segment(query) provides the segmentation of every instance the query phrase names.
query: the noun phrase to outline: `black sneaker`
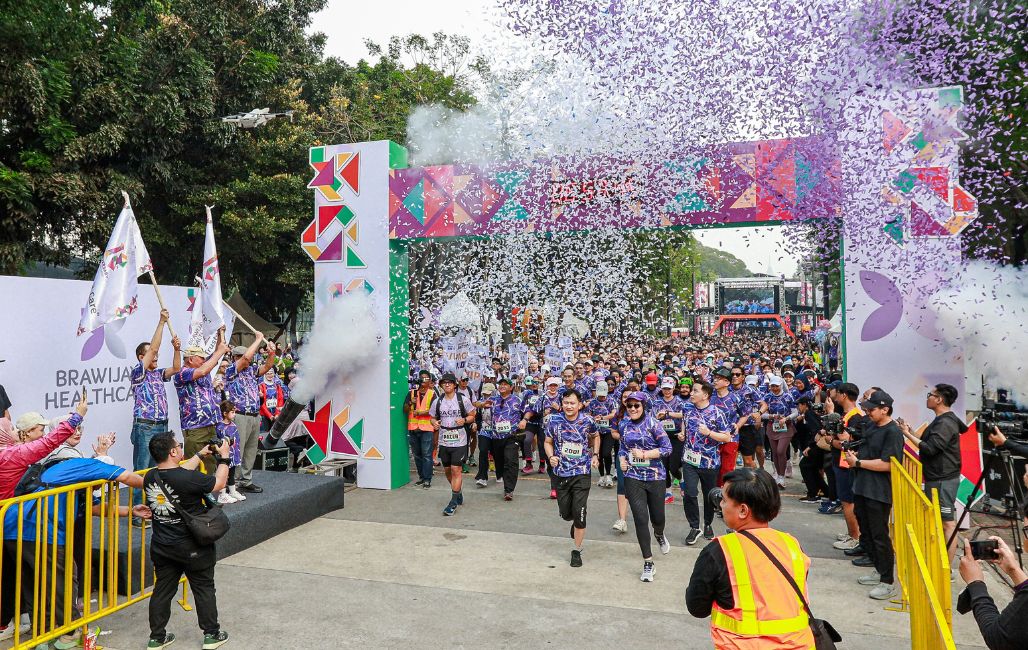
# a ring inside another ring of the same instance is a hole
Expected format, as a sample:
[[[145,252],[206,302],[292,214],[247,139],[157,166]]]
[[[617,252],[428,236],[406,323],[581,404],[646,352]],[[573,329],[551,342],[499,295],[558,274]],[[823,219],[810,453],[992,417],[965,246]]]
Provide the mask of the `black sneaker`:
[[[857,557],[866,556],[867,554],[863,547],[859,546],[859,545],[851,549],[845,549],[843,554],[849,557]]]
[[[151,638],[148,643],[147,650],[153,650],[165,648],[171,645],[175,639],[175,635],[171,633],[166,633],[163,639],[157,639]]]
[[[822,500],[818,497],[811,497],[807,496],[807,497],[798,498],[800,503],[809,504],[819,504]]]
[[[576,549],[571,551],[571,556],[570,567],[580,567],[584,564],[582,562],[581,551]]]
[[[686,545],[694,545],[697,541],[700,535],[700,530],[697,528],[692,528],[689,533],[686,539]]]
[[[202,650],[214,650],[225,644],[228,640],[229,636],[223,629],[215,634],[205,634],[203,643]]]
[[[705,526],[703,533],[703,537],[707,540],[713,540],[715,536],[713,530],[711,526]]]
[[[416,486],[420,486],[424,484],[424,479],[420,479],[413,484]]]
[[[422,483],[422,487],[425,489],[430,489],[431,487],[431,480],[427,480]]]
[[[241,491],[253,493],[263,493],[263,488],[253,483],[243,485],[238,485],[237,489]]]
[[[855,558],[850,562],[855,566],[862,567],[871,567],[875,566],[874,561],[868,556],[862,556]]]

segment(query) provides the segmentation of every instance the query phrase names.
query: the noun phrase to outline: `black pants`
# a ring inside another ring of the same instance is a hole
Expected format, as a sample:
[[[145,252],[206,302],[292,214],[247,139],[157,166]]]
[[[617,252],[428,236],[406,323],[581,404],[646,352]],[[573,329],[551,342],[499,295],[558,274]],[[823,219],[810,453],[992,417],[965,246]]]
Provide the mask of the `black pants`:
[[[873,561],[883,583],[890,584],[894,583],[894,552],[889,533],[889,520],[891,508],[890,504],[854,494],[854,507],[860,530],[860,538],[861,546],[867,551],[869,556]]]
[[[59,546],[47,545],[46,556],[43,564],[37,566],[36,543],[32,541],[23,541],[21,556],[17,552],[17,540],[4,540],[3,547],[5,575],[3,579],[6,587],[8,569],[10,573],[10,601],[3,606],[4,625],[9,621],[8,614],[14,619],[14,626],[20,625],[20,620],[14,613],[15,572],[19,563],[22,567],[21,582],[21,598],[20,607],[21,613],[32,613],[36,587],[36,575],[39,574],[45,583],[46,597],[40,604],[41,611],[47,612],[40,622],[42,629],[47,630],[62,626],[82,615],[75,605],[75,596],[79,588],[75,575],[74,565],[72,568],[72,592],[65,592],[66,565],[72,560],[67,555],[67,546]],[[71,602],[71,620],[65,620],[64,615],[66,600]],[[52,604],[55,611],[54,626],[51,626],[49,613]],[[56,579],[54,580],[54,565],[56,565]],[[0,597],[9,595],[5,592]]]
[[[716,487],[719,468],[700,469],[684,462],[682,467],[683,477],[682,481],[683,489],[683,506],[690,528],[699,529],[699,509],[698,498],[702,500],[703,504],[704,526],[710,526],[714,517],[715,509],[707,497],[709,491]]]
[[[184,573],[188,580],[199,626],[205,634],[217,634],[220,630],[217,608],[214,576],[216,560],[216,551],[214,545],[204,547],[170,548],[152,542],[150,548],[155,574],[155,584],[149,603],[150,639],[164,639],[170,615],[170,607],[178,591],[179,581]]]
[[[582,474],[568,477],[557,477],[557,501],[559,513],[562,519],[573,522],[573,527],[577,529],[586,529],[586,516],[588,496],[591,486],[591,474]]]
[[[488,480],[489,462],[489,457],[491,446],[491,438],[479,435],[478,440],[478,465],[475,480]],[[495,465],[495,474],[498,480],[501,478],[501,464],[497,462]]]
[[[827,497],[832,501],[837,500],[836,477],[833,467],[832,455],[827,452],[823,452],[824,456],[823,467],[825,474],[827,486]]]
[[[503,479],[504,493],[513,493],[517,484],[519,459],[518,455],[519,445],[517,440],[513,437],[500,439],[490,438],[490,450],[493,456],[496,470],[498,474]]]
[[[672,452],[667,456],[662,456],[661,459],[665,466],[666,472],[665,487],[670,488],[674,479],[682,480],[683,476],[683,464],[682,460],[684,451],[685,442],[678,439],[677,433],[669,433],[672,448]]]
[[[609,431],[601,434],[600,456],[599,454],[600,472],[601,476],[608,476],[614,473],[613,469],[614,457],[619,446],[619,441],[615,440]]]
[[[822,473],[824,464],[824,451],[815,446],[811,446],[807,456],[801,458],[799,465],[803,480],[806,487],[808,498],[815,498],[819,493],[828,496],[828,486]]]
[[[663,536],[665,524],[665,508],[664,497],[665,487],[660,480],[646,481],[624,477],[625,494],[632,512],[637,539],[644,559],[652,558],[649,524],[652,522],[654,536]]]

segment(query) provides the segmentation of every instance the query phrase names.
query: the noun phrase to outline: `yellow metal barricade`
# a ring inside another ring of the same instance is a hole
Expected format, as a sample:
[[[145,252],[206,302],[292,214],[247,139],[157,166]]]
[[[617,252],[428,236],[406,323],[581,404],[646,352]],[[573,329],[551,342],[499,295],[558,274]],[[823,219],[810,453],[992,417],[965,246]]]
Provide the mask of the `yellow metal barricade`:
[[[892,538],[895,549],[897,574],[902,590],[898,610],[909,612],[912,650],[934,650],[938,648],[955,648],[952,636],[952,602],[949,576],[950,568],[939,508],[938,491],[933,491],[931,500],[924,494],[920,480],[921,463],[905,452],[902,464],[894,458],[891,465],[891,478],[893,502],[892,519]]]
[[[5,500],[0,505],[0,520],[6,523],[0,581],[15,586],[0,595],[0,599],[13,599],[13,603],[0,601],[5,611],[14,611],[13,649],[29,648],[83,628],[108,615],[149,597],[146,570],[147,529],[133,528],[125,517],[130,516],[133,493],[140,493],[139,488],[125,488],[117,483],[102,480],[54,488]],[[22,634],[20,620],[26,612],[32,621],[29,630]],[[182,607],[190,610],[183,585]],[[127,553],[124,565],[118,559],[123,549]]]

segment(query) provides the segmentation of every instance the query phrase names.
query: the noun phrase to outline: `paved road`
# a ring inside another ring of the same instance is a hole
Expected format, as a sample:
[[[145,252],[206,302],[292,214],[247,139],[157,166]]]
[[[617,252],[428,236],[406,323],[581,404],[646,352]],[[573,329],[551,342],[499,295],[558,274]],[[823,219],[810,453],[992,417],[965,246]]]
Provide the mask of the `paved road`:
[[[514,502],[504,503],[499,485],[478,489],[470,482],[465,489],[466,504],[455,517],[442,517],[441,510],[450,496],[444,481],[438,474],[432,490],[408,487],[392,492],[356,490],[347,495],[347,507],[220,562],[217,577],[221,622],[233,639],[225,648],[253,649],[330,648],[392,648],[442,644],[468,648],[577,647],[618,645],[634,648],[709,648],[708,622],[691,618],[684,608],[684,589],[700,546],[684,547],[687,526],[679,501],[669,508],[670,556],[658,556],[656,582],[640,583],[641,559],[632,529],[620,536],[609,529],[616,511],[614,491],[594,487],[589,502],[589,525],[582,568],[570,569],[568,529],[548,496],[548,482],[534,477],[519,482]],[[830,620],[845,636],[844,649],[910,648],[907,614],[885,610],[854,581],[862,572],[829,545],[843,528],[842,517],[816,515],[814,507],[797,503],[798,482],[790,482],[783,513],[775,525],[796,535],[813,560],[809,583],[814,613]],[[121,650],[146,646],[146,602],[106,618],[103,645]],[[199,647],[201,639],[193,614],[175,609],[169,629],[179,635],[175,648]],[[956,638],[961,648],[985,647],[971,618],[956,616]]]

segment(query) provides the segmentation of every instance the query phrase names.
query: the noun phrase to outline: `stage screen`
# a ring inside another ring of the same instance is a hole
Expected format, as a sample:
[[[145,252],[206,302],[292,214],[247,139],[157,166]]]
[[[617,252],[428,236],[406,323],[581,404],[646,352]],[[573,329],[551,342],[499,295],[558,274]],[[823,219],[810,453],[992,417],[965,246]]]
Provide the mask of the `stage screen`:
[[[773,314],[779,312],[775,289],[771,287],[721,287],[721,314]]]

